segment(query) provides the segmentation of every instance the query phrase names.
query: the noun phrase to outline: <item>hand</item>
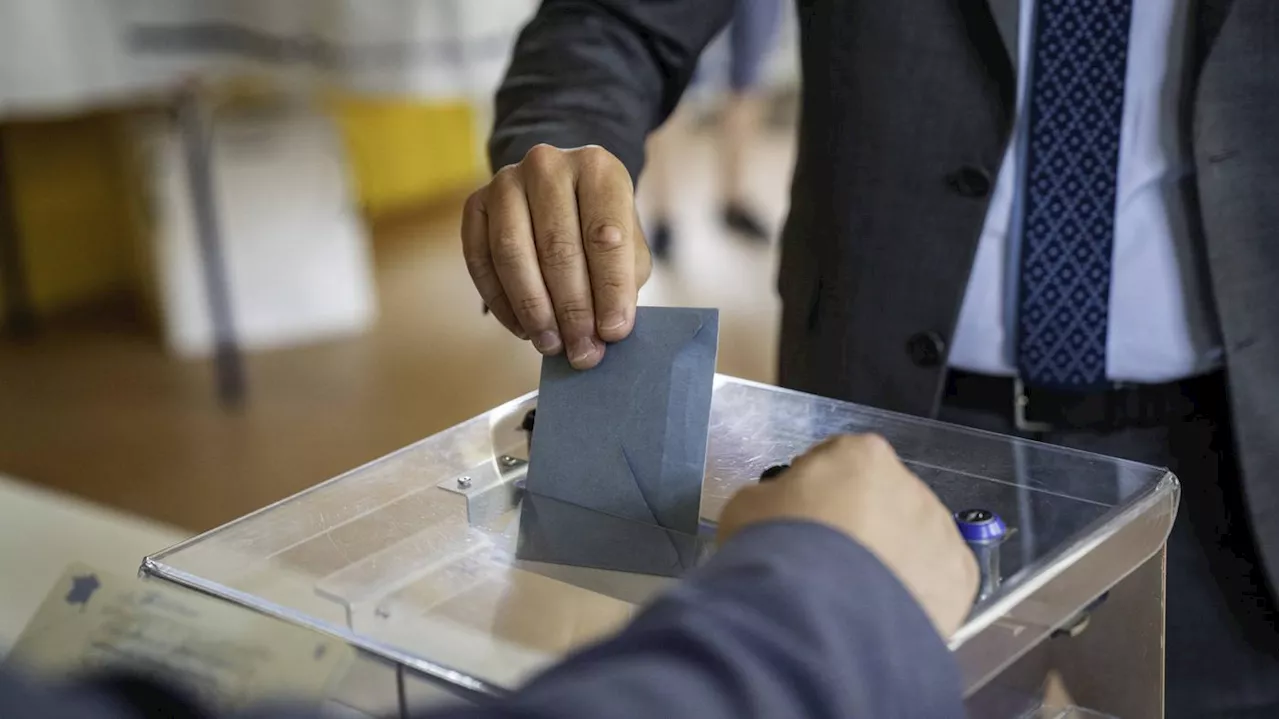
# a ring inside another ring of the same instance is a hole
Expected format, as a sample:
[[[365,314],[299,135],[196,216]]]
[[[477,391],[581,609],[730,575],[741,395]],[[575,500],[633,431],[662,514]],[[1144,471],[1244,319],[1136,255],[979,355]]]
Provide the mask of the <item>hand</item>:
[[[790,469],[776,479],[744,488],[727,504],[720,518],[718,540],[722,543],[749,525],[779,519],[797,519],[820,522],[848,535],[874,553],[917,599],[943,638],[950,637],[969,613],[979,584],[977,563],[958,531],[951,514],[925,484],[901,463],[891,446],[879,435],[838,436],[819,444],[793,462]]]
[[[624,339],[633,329],[638,291],[650,275],[651,261],[634,206],[634,192],[628,171],[616,157],[596,145],[566,150],[545,145],[534,146],[518,164],[506,166],[466,201],[461,232],[465,262],[477,289],[494,316],[517,337],[530,340],[544,356],[566,352],[571,365],[580,370],[596,366],[604,356],[605,343]]]

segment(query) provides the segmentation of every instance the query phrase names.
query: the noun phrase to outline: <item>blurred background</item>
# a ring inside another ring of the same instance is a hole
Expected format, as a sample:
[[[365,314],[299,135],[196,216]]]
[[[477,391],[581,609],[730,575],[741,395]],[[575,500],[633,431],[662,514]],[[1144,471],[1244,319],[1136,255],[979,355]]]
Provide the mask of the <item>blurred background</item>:
[[[95,0],[5,0],[0,3],[0,576],[0,609],[18,604],[17,592],[40,598],[70,558],[104,562],[132,572],[140,556],[186,534],[207,530],[535,389],[540,357],[483,314],[461,258],[457,235],[461,201],[488,176],[483,147],[491,120],[490,102],[517,33],[536,7],[536,0]],[[662,259],[641,298],[646,304],[720,307],[720,372],[763,381],[773,380],[777,303],[774,292],[777,234],[786,206],[797,77],[793,20],[786,2],[753,0],[752,31],[716,40],[678,114],[655,138],[639,193],[643,222]],[[48,580],[8,581],[28,568],[50,566]],[[21,627],[21,612],[0,625],[0,641]]]

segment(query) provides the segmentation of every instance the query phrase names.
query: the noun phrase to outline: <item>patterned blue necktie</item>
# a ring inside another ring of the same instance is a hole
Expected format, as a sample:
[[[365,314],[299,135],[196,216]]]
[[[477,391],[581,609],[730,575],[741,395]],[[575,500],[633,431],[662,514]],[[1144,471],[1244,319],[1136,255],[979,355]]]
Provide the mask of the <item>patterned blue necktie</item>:
[[[1132,0],[1039,0],[1035,10],[1026,143],[1024,210],[1019,261],[1017,364],[1020,377],[1027,385],[1079,391],[1093,389],[1106,384],[1107,326],[1118,163],[1127,51]]]

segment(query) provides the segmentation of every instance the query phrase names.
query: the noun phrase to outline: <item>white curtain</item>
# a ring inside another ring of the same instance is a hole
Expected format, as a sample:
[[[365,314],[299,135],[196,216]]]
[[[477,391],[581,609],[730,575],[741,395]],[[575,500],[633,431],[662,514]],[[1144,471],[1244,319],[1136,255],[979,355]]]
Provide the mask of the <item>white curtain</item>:
[[[50,114],[124,102],[142,95],[168,90],[192,75],[214,78],[250,71],[289,86],[337,85],[357,91],[427,98],[454,97],[486,98],[491,95],[508,61],[513,38],[537,6],[537,0],[5,0],[0,3],[0,115]]]

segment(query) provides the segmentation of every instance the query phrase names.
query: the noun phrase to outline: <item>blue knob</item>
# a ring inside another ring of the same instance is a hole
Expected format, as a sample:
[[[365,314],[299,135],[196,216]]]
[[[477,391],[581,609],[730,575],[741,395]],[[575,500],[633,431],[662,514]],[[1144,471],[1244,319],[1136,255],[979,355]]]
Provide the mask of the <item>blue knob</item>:
[[[984,600],[996,592],[1001,582],[999,559],[999,544],[1005,537],[1008,531],[1004,521],[996,514],[988,510],[975,508],[962,510],[953,514],[958,530],[974,554],[980,570],[980,581],[978,595],[978,602]]]
[[[965,541],[971,544],[989,544],[999,542],[1007,533],[1007,527],[1001,518],[993,512],[983,509],[966,509],[955,513],[954,517],[958,528]]]

